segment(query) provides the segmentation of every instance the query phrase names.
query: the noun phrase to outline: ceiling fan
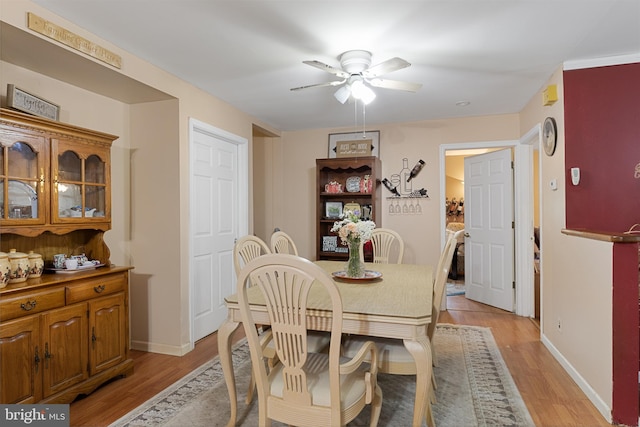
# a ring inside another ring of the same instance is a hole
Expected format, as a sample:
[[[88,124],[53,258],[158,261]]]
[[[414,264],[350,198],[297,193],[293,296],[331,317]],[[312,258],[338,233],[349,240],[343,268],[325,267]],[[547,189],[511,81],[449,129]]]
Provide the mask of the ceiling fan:
[[[316,87],[341,86],[334,95],[338,101],[344,104],[351,96],[367,104],[375,98],[375,93],[368,85],[381,88],[414,92],[421,88],[421,84],[378,78],[380,76],[411,66],[409,62],[397,57],[392,58],[371,67],[371,52],[360,50],[351,50],[341,54],[339,58],[341,68],[336,68],[319,61],[302,61],[306,64],[321,69],[342,79],[323,83],[303,86],[290,89],[294,91]]]

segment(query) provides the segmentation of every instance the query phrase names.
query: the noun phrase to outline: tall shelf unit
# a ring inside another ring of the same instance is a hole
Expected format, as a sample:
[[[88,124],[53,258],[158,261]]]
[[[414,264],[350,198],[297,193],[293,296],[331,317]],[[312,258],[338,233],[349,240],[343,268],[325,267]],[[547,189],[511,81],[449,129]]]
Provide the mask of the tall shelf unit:
[[[0,109],[0,251],[9,253],[12,248],[25,253],[31,250],[42,255],[46,267],[52,267],[55,254],[78,255],[83,252],[89,259],[98,260],[106,266],[75,271],[59,271],[0,286],[0,378],[0,404],[70,403],[79,395],[88,394],[107,381],[133,373],[134,364],[129,352],[129,271],[134,267],[111,265],[110,251],[104,240],[104,233],[111,229],[111,146],[116,136],[6,109]]]
[[[381,162],[379,158],[373,156],[361,157],[338,158],[324,159],[316,159],[316,260],[347,260],[348,256],[346,246],[341,244],[338,237],[336,250],[327,250],[326,239],[338,236],[330,231],[335,221],[340,219],[327,216],[327,202],[339,202],[344,206],[350,203],[356,203],[363,207],[370,207],[370,219],[376,223],[376,227],[381,227],[380,205],[381,201]],[[352,178],[351,183],[364,179],[368,174],[371,185],[371,190],[355,191],[351,184],[347,189],[347,179]],[[333,182],[340,184],[342,192],[335,193],[326,191],[325,186]]]

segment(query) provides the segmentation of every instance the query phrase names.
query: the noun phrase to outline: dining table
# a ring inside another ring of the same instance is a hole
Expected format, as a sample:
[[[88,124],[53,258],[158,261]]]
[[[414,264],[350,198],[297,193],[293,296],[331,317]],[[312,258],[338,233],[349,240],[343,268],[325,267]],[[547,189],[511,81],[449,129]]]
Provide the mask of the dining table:
[[[421,426],[428,403],[432,369],[432,354],[426,328],[431,321],[433,289],[433,268],[429,265],[407,264],[383,264],[365,263],[365,268],[370,272],[365,279],[343,279],[338,277],[344,269],[345,261],[313,261],[333,277],[343,300],[343,333],[402,340],[406,348],[415,360],[417,369],[413,416],[413,426]],[[237,415],[237,398],[231,351],[232,347],[231,337],[242,321],[237,294],[225,297],[228,314],[218,332],[218,341],[220,360],[229,395],[231,410],[227,427],[235,426]],[[332,312],[329,297],[317,287],[312,287],[308,299],[307,313],[308,329],[326,331],[330,330]],[[249,304],[252,315],[257,324],[268,325],[270,321],[264,301],[259,292],[250,292]]]

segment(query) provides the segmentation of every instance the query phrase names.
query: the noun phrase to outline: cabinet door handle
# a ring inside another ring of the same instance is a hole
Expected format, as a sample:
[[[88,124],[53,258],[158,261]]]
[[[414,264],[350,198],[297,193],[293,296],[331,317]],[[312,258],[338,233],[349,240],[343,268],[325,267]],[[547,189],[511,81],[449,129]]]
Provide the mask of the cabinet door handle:
[[[51,353],[49,353],[48,347],[48,343],[45,343],[45,350],[44,354],[45,362],[45,368],[47,367],[48,363],[47,363],[49,359],[50,359],[53,357]]]
[[[34,301],[28,301],[25,303],[23,303],[19,306],[25,311],[29,311],[35,308],[36,306],[36,300],[32,300]]]
[[[38,371],[39,363],[40,363],[39,350],[38,346],[36,346],[35,349],[35,356],[34,360],[35,364],[35,369],[36,373]]]
[[[92,334],[91,339],[93,347],[95,348],[95,344],[97,340],[97,338],[95,334],[95,327],[92,327]]]
[[[103,284],[95,287],[94,286],[94,291],[97,293],[101,293],[105,290],[106,286]]]

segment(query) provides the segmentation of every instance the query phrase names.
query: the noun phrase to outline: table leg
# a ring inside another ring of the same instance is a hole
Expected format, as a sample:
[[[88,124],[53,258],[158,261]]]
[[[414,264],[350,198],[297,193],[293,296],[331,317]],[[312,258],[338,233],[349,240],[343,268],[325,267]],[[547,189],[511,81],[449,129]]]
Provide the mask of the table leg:
[[[415,361],[417,370],[416,379],[416,392],[414,406],[413,426],[421,426],[422,422],[425,418],[425,412],[430,398],[429,394],[432,371],[432,355],[429,340],[425,335],[414,340],[405,339],[404,344],[406,348],[413,357]]]
[[[233,333],[238,327],[240,323],[230,321],[226,319],[218,330],[218,345],[220,361],[229,395],[230,405],[230,418],[227,425],[228,427],[232,427],[235,425],[237,418],[237,399],[235,379],[232,362],[231,339]]]

